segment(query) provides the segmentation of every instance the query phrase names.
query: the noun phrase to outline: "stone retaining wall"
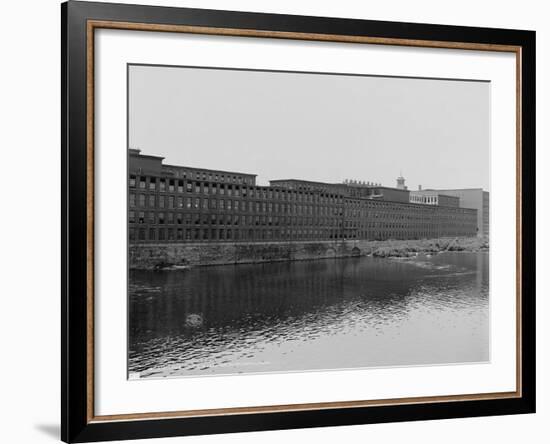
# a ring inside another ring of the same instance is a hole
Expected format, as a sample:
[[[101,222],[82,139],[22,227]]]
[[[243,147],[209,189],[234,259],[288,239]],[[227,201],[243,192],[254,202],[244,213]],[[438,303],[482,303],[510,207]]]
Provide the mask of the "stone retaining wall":
[[[440,251],[453,247],[457,249],[476,251],[483,246],[477,238],[445,238],[428,240],[399,240],[371,241],[367,240],[311,241],[244,243],[205,242],[201,243],[153,243],[131,244],[129,250],[129,265],[131,269],[155,269],[178,266],[196,266],[300,260],[307,260],[337,257],[365,256],[387,251],[407,253],[413,251]],[[384,252],[384,256],[391,255]]]

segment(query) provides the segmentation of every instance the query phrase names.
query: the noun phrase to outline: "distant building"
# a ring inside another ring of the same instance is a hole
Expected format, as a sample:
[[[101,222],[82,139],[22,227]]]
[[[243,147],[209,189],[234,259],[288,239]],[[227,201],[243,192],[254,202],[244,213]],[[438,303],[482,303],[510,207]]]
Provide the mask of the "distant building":
[[[433,238],[451,236],[476,236],[477,230],[478,210],[458,206],[436,204],[430,205],[410,203],[410,191],[405,188],[403,179],[401,188],[391,188],[368,182],[348,181],[337,184],[291,179],[271,181],[269,186],[256,186],[256,175],[183,166],[165,165],[163,157],[144,155],[138,150],[129,150],[129,203],[128,216],[129,242],[198,242],[215,241],[244,242],[345,240],[362,239],[376,240]]]
[[[478,236],[484,236],[489,237],[490,232],[489,225],[490,210],[489,201],[489,193],[480,188],[467,189],[450,189],[436,190],[439,192],[452,196],[458,197],[460,201],[460,206],[463,208],[471,208],[477,210],[477,230]]]
[[[420,190],[416,191],[410,191],[410,202],[414,203],[430,205],[436,205],[454,207],[460,207],[460,201],[459,197],[448,194],[445,194],[439,191],[435,190]]]
[[[357,181],[351,181],[335,184],[319,182],[314,182],[297,179],[285,179],[283,180],[270,180],[270,186],[303,191],[329,191],[340,193],[347,196],[407,203],[409,202],[409,192],[406,188],[404,189],[382,186],[380,184],[360,183]]]

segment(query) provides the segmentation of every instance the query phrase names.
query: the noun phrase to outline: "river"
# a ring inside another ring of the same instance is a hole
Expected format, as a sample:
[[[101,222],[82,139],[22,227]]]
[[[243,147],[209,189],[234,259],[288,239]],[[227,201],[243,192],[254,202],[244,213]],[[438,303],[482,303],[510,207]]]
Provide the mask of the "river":
[[[439,253],[433,257],[422,255],[411,259],[349,258],[309,261],[199,267],[186,270],[162,271],[129,271],[129,378],[173,377],[261,372],[278,372],[387,366],[430,365],[489,361],[489,253]]]

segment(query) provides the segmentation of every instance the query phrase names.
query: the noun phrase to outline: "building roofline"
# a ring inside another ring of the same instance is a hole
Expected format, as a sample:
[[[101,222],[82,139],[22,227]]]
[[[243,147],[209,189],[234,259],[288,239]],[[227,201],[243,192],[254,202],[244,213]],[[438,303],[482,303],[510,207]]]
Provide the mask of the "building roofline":
[[[268,182],[298,182],[316,184],[333,186],[337,186],[353,188],[373,188],[388,189],[400,191],[411,191],[408,189],[403,189],[395,187],[388,186],[382,185],[361,185],[357,184],[357,185],[352,184],[340,183],[334,183],[315,181],[300,179],[273,179]]]
[[[325,182],[300,179],[288,178],[290,179],[273,179],[268,181],[273,182],[289,182],[289,181],[306,183],[317,184],[336,186],[340,185],[341,186],[346,186],[346,184],[340,183],[333,183]]]
[[[168,164],[164,164],[161,166],[165,167],[178,168],[184,168],[203,171],[208,172],[216,173],[233,174],[245,176],[257,177],[257,174],[245,173],[236,171],[220,170],[211,169],[191,166],[176,165]]]
[[[129,154],[135,157],[145,158],[154,159],[160,159],[161,161],[165,159],[165,157],[159,156],[142,154],[138,153],[134,153],[130,152]]]
[[[257,177],[257,174],[246,173],[235,171],[217,170],[205,168],[191,166],[185,165],[180,165],[166,164],[162,163],[162,167],[180,168],[184,168],[209,172],[215,172],[227,174],[236,174],[244,176]],[[137,157],[147,158],[158,159],[164,160],[166,157],[147,154],[142,154],[141,149],[129,148],[128,151],[130,155]]]
[[[460,198],[457,196],[451,195],[438,192],[441,190],[424,189],[422,190],[410,190],[411,193],[415,193],[422,194],[427,192],[436,193],[440,196],[443,196],[455,198]]]
[[[432,188],[420,190],[421,191],[471,191],[478,191],[476,190],[487,191],[480,187],[475,187],[477,188],[457,188],[437,189],[432,189]],[[414,190],[417,191],[419,190]]]

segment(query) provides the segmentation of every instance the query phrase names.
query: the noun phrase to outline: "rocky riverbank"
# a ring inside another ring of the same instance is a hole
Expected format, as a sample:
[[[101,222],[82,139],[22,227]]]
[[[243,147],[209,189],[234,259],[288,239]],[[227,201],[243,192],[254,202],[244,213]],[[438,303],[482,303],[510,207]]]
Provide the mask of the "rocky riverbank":
[[[483,251],[489,248],[488,240],[476,238],[442,238],[440,239],[406,240],[385,240],[381,241],[361,240],[272,242],[245,243],[215,242],[180,243],[147,243],[130,245],[129,251],[130,269],[147,269],[151,270],[170,269],[185,269],[196,266],[305,260],[351,257],[371,256],[383,258],[403,258],[412,257],[418,254],[434,254],[445,251]]]
[[[489,243],[488,239],[480,238],[446,238],[444,239],[432,239],[408,241],[407,240],[399,241],[388,241],[390,245],[380,246],[372,251],[372,256],[384,258],[393,258],[413,257],[420,253],[427,254],[435,254],[448,251],[455,252],[476,252],[489,250]]]

